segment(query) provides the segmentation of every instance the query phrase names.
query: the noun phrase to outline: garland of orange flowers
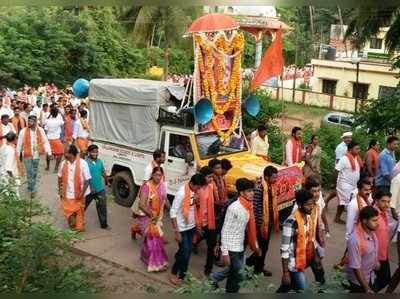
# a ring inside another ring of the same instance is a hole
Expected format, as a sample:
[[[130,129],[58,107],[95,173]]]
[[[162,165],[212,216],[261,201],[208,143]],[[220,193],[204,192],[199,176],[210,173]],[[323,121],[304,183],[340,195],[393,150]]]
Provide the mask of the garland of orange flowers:
[[[227,40],[226,36],[221,34],[216,36],[213,41],[207,39],[205,35],[195,34],[195,43],[197,54],[197,64],[200,70],[202,87],[203,87],[204,95],[211,100],[215,114],[223,114],[231,108],[233,111],[233,119],[230,127],[225,133],[220,129],[215,116],[211,123],[222,141],[227,141],[229,137],[237,127],[240,117],[241,80],[241,56],[244,46],[244,37],[242,33],[236,33],[231,40]],[[233,59],[233,63],[230,77],[226,87],[224,83],[225,63],[225,55]],[[218,95],[226,97],[226,101],[218,102]],[[216,72],[214,76],[213,63],[214,56],[215,58]],[[205,62],[203,58],[203,52],[205,57]]]

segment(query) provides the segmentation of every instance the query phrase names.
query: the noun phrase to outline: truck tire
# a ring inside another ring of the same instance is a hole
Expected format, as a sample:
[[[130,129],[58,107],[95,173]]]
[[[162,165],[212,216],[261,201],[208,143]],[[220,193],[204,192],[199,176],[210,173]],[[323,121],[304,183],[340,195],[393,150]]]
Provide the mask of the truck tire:
[[[114,195],[115,202],[123,206],[127,207],[131,207],[134,202],[137,195],[138,190],[138,186],[135,185],[132,177],[129,171],[120,171],[115,174],[113,178],[112,186],[112,190]]]

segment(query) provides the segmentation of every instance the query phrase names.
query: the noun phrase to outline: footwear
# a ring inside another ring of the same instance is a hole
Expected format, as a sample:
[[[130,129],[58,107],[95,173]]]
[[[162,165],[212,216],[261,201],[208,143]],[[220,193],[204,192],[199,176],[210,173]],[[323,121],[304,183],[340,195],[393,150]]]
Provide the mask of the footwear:
[[[262,272],[265,277],[271,277],[272,276],[272,272],[266,269],[265,268]]]
[[[106,226],[101,226],[101,229],[107,230],[111,230],[111,227],[108,225],[104,225]]]
[[[171,274],[169,280],[173,285],[178,286],[181,284],[182,284],[182,279],[180,279],[176,276],[178,275]]]
[[[334,222],[340,224],[346,224],[346,222],[341,219],[335,219]]]

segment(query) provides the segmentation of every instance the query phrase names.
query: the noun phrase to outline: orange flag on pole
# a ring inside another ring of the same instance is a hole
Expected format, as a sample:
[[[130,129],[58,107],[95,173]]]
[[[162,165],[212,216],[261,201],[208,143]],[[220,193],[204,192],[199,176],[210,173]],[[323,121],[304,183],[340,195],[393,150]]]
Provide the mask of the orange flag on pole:
[[[284,63],[283,55],[282,50],[282,34],[281,30],[278,30],[275,38],[267,50],[257,70],[251,83],[251,90],[254,90],[264,82],[274,76],[282,74]]]

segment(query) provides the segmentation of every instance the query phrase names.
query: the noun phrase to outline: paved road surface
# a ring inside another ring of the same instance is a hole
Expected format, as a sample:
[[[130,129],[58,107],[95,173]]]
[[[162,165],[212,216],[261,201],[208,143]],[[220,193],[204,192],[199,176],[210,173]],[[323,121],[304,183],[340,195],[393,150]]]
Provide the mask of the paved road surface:
[[[109,225],[113,228],[109,231],[100,229],[94,202],[88,209],[86,216],[86,231],[83,235],[83,240],[78,242],[75,246],[81,250],[122,265],[136,271],[144,273],[159,280],[168,282],[168,272],[153,274],[148,274],[140,259],[140,241],[132,241],[130,236],[129,229],[132,222],[131,213],[130,209],[118,205],[109,199],[108,204]],[[57,196],[57,179],[55,174],[43,171],[40,178],[39,189],[39,195],[44,204],[49,207],[55,224],[59,227],[67,229],[67,224],[63,215],[61,209]],[[327,242],[326,257],[324,261],[325,272],[330,272],[334,264],[337,263],[343,253],[345,246],[344,237],[344,225],[337,225],[332,223],[336,202],[330,203],[329,220],[331,224],[331,237]],[[266,266],[274,275],[270,278],[265,278],[266,284],[272,283],[278,287],[281,275],[281,262],[279,252],[279,247],[280,241],[279,236],[275,234],[272,238],[266,260]],[[202,277],[203,268],[205,260],[205,241],[200,246],[199,255],[192,255],[189,271],[199,277]],[[164,222],[164,230],[169,241],[167,248],[168,255],[172,263],[177,247],[173,237],[170,221],[167,217]],[[394,243],[391,248],[392,266],[392,271],[396,269],[397,261],[397,256]],[[308,281],[312,280],[312,274],[310,270],[307,270]],[[214,269],[221,269],[216,267]]]

